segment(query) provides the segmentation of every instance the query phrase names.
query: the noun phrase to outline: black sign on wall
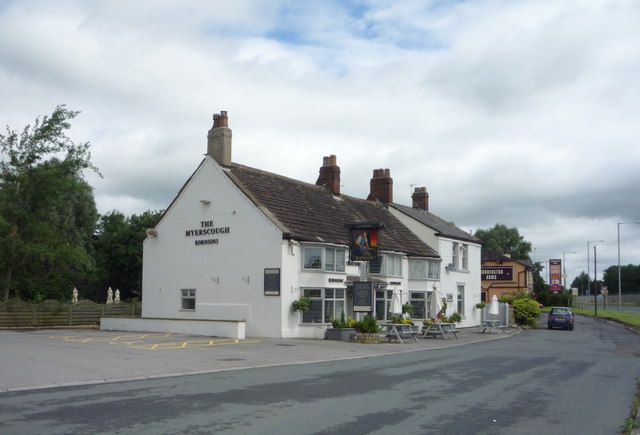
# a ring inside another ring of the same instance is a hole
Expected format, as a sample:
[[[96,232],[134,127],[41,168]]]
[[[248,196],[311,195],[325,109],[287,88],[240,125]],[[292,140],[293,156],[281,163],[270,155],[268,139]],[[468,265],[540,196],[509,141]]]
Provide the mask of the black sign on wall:
[[[353,282],[353,312],[373,312],[373,282]]]
[[[483,266],[481,270],[481,279],[484,281],[513,281],[513,267],[487,266]]]
[[[264,296],[280,296],[280,268],[264,268]]]

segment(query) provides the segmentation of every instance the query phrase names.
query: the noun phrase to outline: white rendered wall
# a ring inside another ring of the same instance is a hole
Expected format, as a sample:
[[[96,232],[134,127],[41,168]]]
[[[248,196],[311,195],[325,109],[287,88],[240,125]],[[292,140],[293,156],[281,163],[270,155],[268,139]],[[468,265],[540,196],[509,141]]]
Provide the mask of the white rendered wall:
[[[157,237],[149,237],[144,240],[142,317],[213,320],[246,320],[246,336],[282,337],[281,318],[284,303],[281,296],[264,296],[264,268],[282,268],[283,234],[238,188],[211,157],[207,156],[156,227]],[[181,310],[181,289],[196,289],[196,310]],[[207,235],[186,235],[187,231],[207,228],[224,228],[223,233]],[[195,245],[196,240],[216,240],[214,244]],[[289,273],[282,269],[283,283],[291,280],[283,274]]]

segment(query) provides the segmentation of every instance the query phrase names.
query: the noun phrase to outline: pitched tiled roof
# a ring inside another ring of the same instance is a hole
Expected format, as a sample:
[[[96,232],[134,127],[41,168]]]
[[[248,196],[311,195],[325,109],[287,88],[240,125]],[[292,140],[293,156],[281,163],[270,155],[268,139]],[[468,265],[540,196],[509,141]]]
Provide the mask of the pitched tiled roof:
[[[413,208],[393,203],[395,204],[390,205],[405,214],[419,221],[425,225],[435,230],[437,235],[467,242],[481,244],[480,240],[472,236],[465,231],[449,223],[437,216],[427,211]]]
[[[438,253],[431,247],[423,242],[389,212],[385,206],[375,201],[362,200],[344,195],[336,196],[324,187],[299,181],[272,173],[233,163],[228,169],[228,175],[254,202],[268,214],[283,231],[283,237],[301,241],[331,243],[348,245],[348,230],[344,224],[351,222],[377,221],[385,224],[386,229],[382,230],[379,243],[381,250],[404,252],[411,256],[432,257],[439,257]]]
[[[490,262],[488,261],[501,263],[506,262],[515,262],[519,263],[523,265],[529,269],[533,267],[533,262],[528,259],[522,260],[514,259],[506,255],[493,252],[489,251],[483,251],[481,255],[481,263]]]

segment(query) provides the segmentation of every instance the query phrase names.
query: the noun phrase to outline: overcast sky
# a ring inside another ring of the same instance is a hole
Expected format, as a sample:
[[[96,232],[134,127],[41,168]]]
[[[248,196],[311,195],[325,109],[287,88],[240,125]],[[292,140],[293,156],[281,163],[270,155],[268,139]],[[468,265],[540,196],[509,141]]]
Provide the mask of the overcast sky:
[[[93,159],[105,178],[87,174],[101,214],[115,209],[128,215],[166,208],[206,152],[206,138],[214,113],[227,109],[233,134],[233,161],[314,184],[324,156],[335,154],[342,173],[342,193],[365,199],[374,168],[389,168],[394,179],[394,201],[409,206],[412,187],[425,186],[430,194],[430,211],[468,231],[490,228],[498,222],[517,229],[534,247],[534,261],[565,257],[568,282],[587,267],[587,241],[597,240],[598,272],[617,263],[617,222],[640,221],[640,2],[632,0],[324,1],[229,0],[225,1],[164,1],[0,0],[0,125],[19,129],[62,104],[82,113],[74,120],[71,135],[77,141],[91,141]],[[640,224],[620,225],[622,264],[640,264]],[[589,267],[593,279],[593,248]]]

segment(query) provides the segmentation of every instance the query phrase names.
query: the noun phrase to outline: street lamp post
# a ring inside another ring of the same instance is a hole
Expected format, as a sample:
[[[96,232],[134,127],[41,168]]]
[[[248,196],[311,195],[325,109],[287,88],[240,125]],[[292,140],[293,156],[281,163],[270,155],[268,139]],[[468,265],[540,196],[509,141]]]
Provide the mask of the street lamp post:
[[[563,270],[563,286],[565,293],[567,289],[566,284],[566,271],[565,258],[565,254],[576,254],[576,252],[563,252],[563,258],[562,262]]]
[[[587,241],[587,268],[588,284],[587,288],[590,293],[590,268],[589,270],[590,264],[590,258],[589,247],[591,243],[604,243],[604,241],[600,240],[596,240],[598,241]]]
[[[617,225],[617,237],[618,259],[618,288],[619,306],[619,310],[622,311],[621,302],[621,273],[620,250],[620,225],[625,224],[640,224],[640,221],[631,221],[627,222],[619,222]]]

